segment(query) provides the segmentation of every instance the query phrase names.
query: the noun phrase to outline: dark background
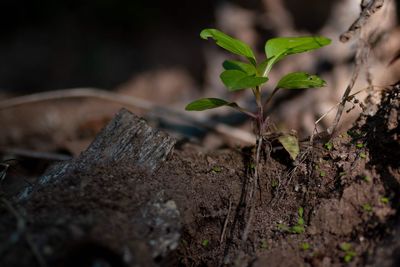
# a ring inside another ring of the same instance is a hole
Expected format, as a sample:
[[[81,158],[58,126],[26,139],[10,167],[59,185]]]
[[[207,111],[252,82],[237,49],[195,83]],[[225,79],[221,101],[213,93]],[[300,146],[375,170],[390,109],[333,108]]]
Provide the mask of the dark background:
[[[84,1],[48,0],[37,1],[31,0],[0,0],[0,89],[20,93],[56,89],[89,86],[112,89],[137,74],[150,69],[174,67],[184,67],[200,85],[204,77],[204,58],[202,54],[204,43],[198,36],[201,29],[215,26],[215,9],[225,2],[234,2],[246,8],[263,13],[261,2],[256,0],[228,1],[203,0],[199,1],[89,0]],[[312,32],[317,30],[328,16],[331,1],[310,0],[304,1],[286,0],[286,4],[294,17],[295,26]]]

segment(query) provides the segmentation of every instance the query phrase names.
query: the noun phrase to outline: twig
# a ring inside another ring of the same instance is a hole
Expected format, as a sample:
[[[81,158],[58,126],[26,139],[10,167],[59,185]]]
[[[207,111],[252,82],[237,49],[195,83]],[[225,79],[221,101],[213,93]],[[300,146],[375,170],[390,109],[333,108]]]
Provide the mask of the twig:
[[[72,158],[69,156],[64,154],[56,153],[45,152],[28,150],[27,149],[13,148],[0,147],[0,151],[4,153],[6,153],[31,158],[48,160],[55,161],[64,161],[69,160]]]
[[[365,60],[365,56],[368,52],[366,51],[369,50],[360,40],[359,42],[359,47],[357,50],[355,66],[351,79],[343,95],[334,120],[332,124],[327,130],[328,134],[333,135],[336,129],[344,110],[345,106],[346,103],[349,97],[350,93],[353,88],[358,77],[362,66]]]
[[[78,88],[74,89],[69,89],[38,93],[5,100],[0,102],[0,110],[3,110],[29,104],[58,99],[77,98],[95,98],[118,103],[124,105],[146,110],[151,110],[159,117],[166,117],[170,116],[177,117],[189,123],[218,133],[225,136],[239,140],[245,143],[253,144],[255,141],[255,137],[251,133],[216,122],[207,118],[205,119],[196,118],[178,110],[170,108],[161,107],[149,101],[142,99],[130,96],[115,93],[93,88]]]
[[[1,200],[9,212],[16,218],[17,222],[18,236],[22,235],[23,234],[25,235],[25,239],[27,243],[35,257],[40,267],[47,267],[47,265],[45,261],[41,255],[39,251],[33,242],[30,236],[26,231],[26,222],[25,220],[20,214],[12,205],[8,200],[3,197],[2,196]]]
[[[363,0],[361,4],[361,10],[362,8],[360,15],[350,27],[347,31],[342,34],[341,33],[340,40],[342,42],[346,42],[350,40],[354,35],[356,33],[366,24],[372,14],[376,13],[383,5],[384,4],[384,0]]]
[[[220,238],[220,243],[222,243],[225,237],[226,233],[227,226],[228,224],[231,211],[232,207],[232,202],[230,197],[229,202],[229,206],[227,216],[226,216],[222,232]]]

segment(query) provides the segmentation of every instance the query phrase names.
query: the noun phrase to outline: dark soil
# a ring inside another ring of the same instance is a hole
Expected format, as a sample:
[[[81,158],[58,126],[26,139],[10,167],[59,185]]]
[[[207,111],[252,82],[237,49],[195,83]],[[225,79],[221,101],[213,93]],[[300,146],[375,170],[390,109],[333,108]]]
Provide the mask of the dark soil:
[[[27,201],[19,205],[9,203],[24,216],[26,227],[22,230],[30,235],[23,235],[12,210],[4,205],[0,212],[0,259],[0,266],[39,266],[34,251],[40,254],[49,266],[292,266],[364,266],[369,263],[379,266],[379,254],[374,253],[385,238],[389,237],[397,216],[400,187],[399,150],[399,97],[400,87],[384,95],[382,106],[373,117],[362,116],[353,128],[346,133],[341,133],[331,140],[319,140],[310,147],[308,142],[303,143],[301,159],[293,163],[287,154],[272,141],[272,151],[263,156],[259,190],[256,195],[256,207],[248,239],[245,243],[241,237],[247,221],[246,200],[248,186],[247,182],[253,173],[252,148],[206,151],[192,143],[178,146],[162,168],[152,175],[128,162],[98,166],[87,163],[74,173],[70,173],[59,182],[42,188]],[[132,219],[141,211],[143,205],[159,198],[167,203],[172,200],[176,203],[181,219],[179,227],[175,229],[163,229],[169,233],[182,230],[178,248],[167,254],[160,253],[156,258],[149,253],[150,240],[141,241],[144,232],[150,231]],[[299,211],[300,207],[304,209],[304,229],[299,228]],[[352,246],[346,251],[340,246],[345,242]]]

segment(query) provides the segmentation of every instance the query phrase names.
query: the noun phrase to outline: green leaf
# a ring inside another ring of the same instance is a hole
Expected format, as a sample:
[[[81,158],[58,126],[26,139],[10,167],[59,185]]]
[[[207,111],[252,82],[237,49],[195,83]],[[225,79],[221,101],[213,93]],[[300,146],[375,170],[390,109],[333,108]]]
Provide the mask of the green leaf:
[[[289,134],[284,134],[286,135],[283,135],[278,138],[279,142],[283,145],[284,149],[288,152],[293,160],[295,160],[297,157],[300,151],[297,137]]]
[[[285,75],[278,83],[277,88],[288,89],[300,89],[311,88],[322,87],[326,85],[326,82],[317,76],[315,75],[311,75],[304,72],[295,72]]]
[[[312,37],[284,37],[274,38],[267,41],[265,46],[265,50],[267,58],[278,57],[278,58],[297,53],[300,53],[317,49],[330,44],[331,40],[327,38],[320,36],[316,36]]]
[[[257,66],[257,71],[260,77],[261,76],[266,76],[266,70],[268,66],[270,63],[271,59],[266,59]]]
[[[256,73],[256,69],[254,66],[254,65],[246,63],[239,61],[229,60],[227,60],[223,62],[223,68],[226,70],[237,70],[242,71],[248,74],[249,75],[255,75]]]
[[[249,75],[246,73],[242,71],[238,70],[227,70],[223,72],[222,72],[220,76],[221,79],[224,84],[230,91],[234,91],[249,88],[254,88],[264,83],[269,79],[265,77],[257,77],[254,75]]]
[[[222,106],[233,105],[235,104],[224,100],[216,98],[202,98],[204,99],[199,99],[188,104],[185,109],[189,111],[201,111],[209,109],[217,108]]]
[[[270,59],[264,72],[265,77],[268,74],[274,64],[286,56],[293,54],[300,53],[317,49],[330,44],[331,40],[327,38],[320,36],[313,37],[286,37],[274,38],[267,41],[265,45],[265,52],[268,59]]]
[[[232,53],[246,57],[253,65],[256,65],[256,60],[254,54],[252,50],[248,45],[243,42],[232,37],[216,29],[203,29],[200,34],[201,38],[205,39],[212,38],[215,40],[217,45]]]

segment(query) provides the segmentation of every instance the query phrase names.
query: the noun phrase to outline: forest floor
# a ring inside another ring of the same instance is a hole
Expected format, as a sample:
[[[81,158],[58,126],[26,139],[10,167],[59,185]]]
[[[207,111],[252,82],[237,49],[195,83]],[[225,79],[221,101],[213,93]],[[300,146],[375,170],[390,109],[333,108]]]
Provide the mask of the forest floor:
[[[0,266],[102,266],[331,266],[395,266],[396,261],[391,254],[397,245],[385,246],[395,230],[398,216],[400,184],[399,152],[399,126],[400,88],[396,86],[385,94],[378,112],[372,116],[362,115],[349,131],[337,134],[333,139],[316,138],[312,145],[307,141],[302,143],[301,153],[294,163],[289,156],[275,141],[270,140],[268,153],[263,153],[258,191],[255,196],[255,209],[247,240],[241,240],[248,221],[248,182],[254,171],[253,147],[208,151],[197,145],[186,142],[178,143],[164,164],[154,173],[126,162],[97,164],[83,161],[78,169],[65,175],[60,182],[41,187],[28,200],[15,202],[15,175],[11,167],[4,174],[2,186],[2,207],[0,211],[0,234],[2,242],[0,249]],[[133,221],[144,205],[155,198],[164,201],[169,208],[178,210],[168,218],[180,219],[162,230],[170,237],[174,233],[177,244],[168,243],[162,253],[155,254],[151,252],[154,240],[139,240],[140,232],[157,232],[157,222],[153,222],[150,230]]]

